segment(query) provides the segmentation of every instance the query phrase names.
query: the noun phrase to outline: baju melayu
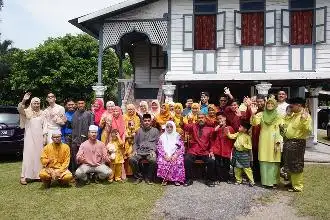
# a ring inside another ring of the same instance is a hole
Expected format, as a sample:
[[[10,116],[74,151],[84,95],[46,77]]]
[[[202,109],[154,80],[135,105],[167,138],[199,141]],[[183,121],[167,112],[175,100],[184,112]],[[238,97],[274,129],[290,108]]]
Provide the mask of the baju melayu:
[[[65,123],[66,122],[65,111],[64,107],[57,104],[56,104],[52,107],[50,106],[45,109],[44,112],[45,117],[47,121],[47,143],[51,143],[52,141],[52,134],[54,131],[61,130],[61,125],[62,127]]]
[[[77,154],[77,163],[80,164],[79,168],[77,169],[75,174],[77,179],[87,181],[88,175],[90,173],[95,173],[98,177],[100,180],[108,178],[111,175],[112,171],[106,164],[106,163],[110,164],[110,160],[108,152],[106,147],[104,143],[98,140],[94,143],[88,140],[82,143]]]
[[[257,126],[260,125],[260,133],[258,147],[258,159],[260,164],[260,168],[261,184],[264,186],[273,186],[278,184],[280,180],[280,172],[281,152],[280,147],[283,142],[283,138],[280,134],[280,127],[282,123],[282,118],[279,114],[278,115],[275,108],[275,113],[274,117],[270,122],[266,121],[263,116],[269,111],[261,112],[253,116],[251,121],[253,126]]]
[[[242,183],[242,176],[243,172],[246,174],[251,184],[254,184],[254,180],[252,170],[250,167],[250,163],[251,159],[250,156],[250,152],[252,148],[252,142],[251,138],[248,134],[240,132],[238,132],[234,134],[228,134],[229,139],[236,139],[235,143],[234,144],[235,150],[233,156],[233,161],[234,171],[237,184],[238,183]]]
[[[76,111],[68,111],[64,113],[66,114],[65,115],[67,120],[64,126],[63,125],[61,130],[62,136],[62,142],[68,144],[70,147],[72,144],[72,122],[73,116],[75,112]]]
[[[285,140],[283,148],[284,170],[289,174],[293,189],[297,191],[303,191],[303,176],[304,160],[304,156],[306,145],[306,139],[310,134],[312,130],[311,120],[311,116],[309,114],[306,118],[302,118],[302,112],[297,113],[293,113],[292,115],[288,115],[284,117],[284,130]]]
[[[63,143],[58,144],[52,143],[50,143],[44,147],[41,156],[41,163],[43,167],[43,169],[41,170],[39,175],[42,182],[46,182],[50,183],[53,178],[51,173],[57,171],[61,174],[58,178],[59,183],[62,184],[69,184],[73,177],[71,173],[68,169],[69,164],[70,160],[70,149],[68,145]]]

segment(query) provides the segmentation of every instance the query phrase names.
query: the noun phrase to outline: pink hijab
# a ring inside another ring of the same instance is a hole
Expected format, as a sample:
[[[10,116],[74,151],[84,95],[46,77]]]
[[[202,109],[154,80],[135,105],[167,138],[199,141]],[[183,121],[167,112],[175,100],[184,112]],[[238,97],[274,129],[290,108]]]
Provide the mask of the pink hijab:
[[[116,110],[119,111],[119,116],[116,118],[113,114],[112,117],[112,129],[117,129],[119,132],[120,136],[124,142],[125,134],[125,123],[122,112],[121,108],[119,106],[115,106],[114,111]]]
[[[104,106],[104,102],[100,99],[96,99],[94,103],[97,103],[98,104],[98,108],[94,108],[94,112],[93,110],[94,115],[94,119],[95,125],[99,126],[99,125],[102,115],[105,111]]]

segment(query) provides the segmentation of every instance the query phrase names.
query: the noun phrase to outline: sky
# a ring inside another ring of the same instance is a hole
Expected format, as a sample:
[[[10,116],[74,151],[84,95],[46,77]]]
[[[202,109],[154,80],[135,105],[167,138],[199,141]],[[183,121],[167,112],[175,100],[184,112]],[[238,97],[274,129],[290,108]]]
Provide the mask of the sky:
[[[22,49],[27,49],[36,47],[49,37],[55,37],[62,36],[68,33],[76,34],[81,32],[79,29],[69,23],[68,20],[105,8],[125,0],[4,0],[4,7],[0,13],[0,19],[2,20],[0,23],[1,41],[8,39],[14,41],[13,46]]]

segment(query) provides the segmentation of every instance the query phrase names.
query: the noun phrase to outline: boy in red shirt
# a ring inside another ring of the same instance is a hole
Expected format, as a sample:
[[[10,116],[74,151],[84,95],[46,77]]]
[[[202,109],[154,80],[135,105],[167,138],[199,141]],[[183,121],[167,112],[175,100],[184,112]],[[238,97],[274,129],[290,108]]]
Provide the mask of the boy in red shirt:
[[[219,112],[218,112],[216,116],[218,124],[214,130],[212,144],[210,152],[210,157],[215,158],[216,174],[217,179],[223,182],[228,182],[229,184],[230,176],[230,167],[232,151],[234,142],[230,139],[227,136],[226,130],[227,131],[231,133],[235,133],[234,129],[230,126],[226,126],[226,117],[223,113]]]

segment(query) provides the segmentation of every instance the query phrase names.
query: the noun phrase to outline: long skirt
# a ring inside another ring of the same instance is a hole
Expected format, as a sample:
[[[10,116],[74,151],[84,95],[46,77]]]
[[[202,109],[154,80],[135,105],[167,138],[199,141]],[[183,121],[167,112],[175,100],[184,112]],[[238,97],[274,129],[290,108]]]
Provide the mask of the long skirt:
[[[265,186],[273,186],[279,183],[280,177],[280,163],[278,162],[270,162],[260,161],[260,168],[261,180],[261,184]]]
[[[185,173],[184,164],[183,155],[181,155],[174,161],[167,161],[163,158],[158,158],[157,163],[158,168],[157,169],[157,176],[165,180],[166,181],[179,182],[183,183],[185,180]]]

